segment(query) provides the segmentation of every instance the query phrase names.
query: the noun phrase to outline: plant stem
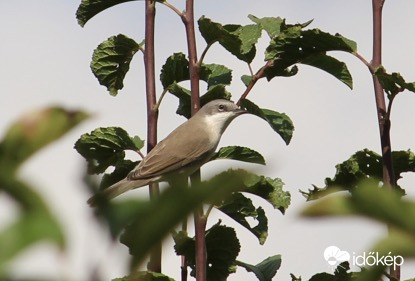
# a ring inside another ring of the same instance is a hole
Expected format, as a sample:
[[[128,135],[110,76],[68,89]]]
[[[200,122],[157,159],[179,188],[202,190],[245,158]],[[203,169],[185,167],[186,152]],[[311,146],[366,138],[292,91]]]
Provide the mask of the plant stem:
[[[258,80],[264,77],[265,75],[265,71],[270,67],[273,65],[273,61],[267,61],[265,65],[259,69],[257,73],[256,74],[252,76],[252,80],[251,81],[244,92],[241,96],[237,103],[237,105],[240,105],[241,100],[245,99],[248,95]]]
[[[188,274],[187,267],[187,260],[185,255],[181,256],[181,281],[187,281]],[[187,234],[187,219],[184,219],[182,223],[182,231],[186,232]]]
[[[185,25],[186,31],[188,49],[189,63],[189,67],[191,90],[191,109],[192,115],[198,111],[200,107],[200,91],[199,87],[200,73],[200,67],[198,63],[197,54],[195,33],[194,20],[194,0],[186,0],[186,9],[183,14],[182,19]]]
[[[394,173],[392,155],[390,135],[390,121],[388,111],[386,107],[384,91],[379,81],[376,76],[373,76],[376,104],[380,135],[382,155],[383,165],[383,181],[386,186],[391,189],[396,185],[396,181]],[[371,65],[374,70],[382,64],[382,11],[385,0],[372,0],[373,16],[373,55]],[[391,266],[390,270],[391,280],[400,280],[400,267],[392,268]]]
[[[145,5],[145,45],[144,56],[145,68],[146,90],[147,114],[147,151],[150,152],[157,143],[157,132],[158,110],[155,106],[157,102],[156,96],[155,75],[155,61],[154,38],[155,15],[156,13],[154,0],[146,0]],[[148,270],[155,272],[161,272],[161,255],[162,251],[161,246],[161,242],[154,247],[154,248],[150,255],[150,259],[147,266]],[[150,198],[152,199],[159,195],[159,187],[157,183],[152,183],[149,187]]]
[[[185,11],[182,15],[182,20],[185,26],[187,39],[189,63],[189,67],[191,91],[191,112],[193,116],[200,108],[200,91],[199,87],[200,75],[200,64],[198,63],[195,32],[194,21],[194,0],[186,0],[186,7]],[[203,206],[200,206],[195,212],[194,216],[195,228],[195,250],[196,272],[196,281],[206,281],[207,252],[206,249],[205,237],[206,219],[203,213]],[[192,186],[197,186],[200,181],[200,170],[199,170],[191,176],[191,180]]]

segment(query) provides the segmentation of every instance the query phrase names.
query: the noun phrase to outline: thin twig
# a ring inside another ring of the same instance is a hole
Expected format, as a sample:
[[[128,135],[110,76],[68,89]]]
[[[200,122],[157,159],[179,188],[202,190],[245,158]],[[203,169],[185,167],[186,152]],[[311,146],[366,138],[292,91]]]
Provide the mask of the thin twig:
[[[250,72],[251,76],[254,76],[253,70],[251,65],[252,64],[248,63],[248,68]]]
[[[207,53],[209,49],[213,44],[214,42],[209,43],[211,44],[207,44],[207,45],[202,53],[200,58],[198,62],[198,66],[201,67],[202,64]]]
[[[365,64],[368,68],[371,73],[373,74],[375,73],[375,69],[373,68],[372,64],[368,62],[365,58],[358,53],[357,52],[353,52],[352,54]]]
[[[168,91],[168,89],[164,89],[157,102],[154,107],[155,108],[153,109],[158,111],[162,101],[164,97]]]
[[[252,76],[252,80],[251,81],[248,85],[244,92],[241,96],[237,102],[237,105],[240,105],[241,100],[245,99],[248,95],[258,80],[264,77],[265,77],[265,71],[269,68],[273,66],[273,61],[267,61],[265,65],[259,69],[257,73],[256,74]]]
[[[166,1],[162,1],[164,2],[160,2],[164,5],[172,10],[178,15],[181,17],[182,17],[183,13],[179,10],[173,5],[170,3]]]

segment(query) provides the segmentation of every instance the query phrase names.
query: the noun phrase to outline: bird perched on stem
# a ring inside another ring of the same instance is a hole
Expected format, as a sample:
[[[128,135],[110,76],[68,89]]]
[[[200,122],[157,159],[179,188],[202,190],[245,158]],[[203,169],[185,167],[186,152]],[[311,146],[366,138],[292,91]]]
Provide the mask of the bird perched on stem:
[[[182,176],[189,176],[197,170],[213,156],[223,133],[233,119],[242,114],[248,113],[229,100],[219,99],[210,102],[205,105],[193,116],[170,133],[166,138],[159,142],[127,176],[127,177],[95,195],[88,200],[88,204],[95,205],[97,197],[104,197],[111,199],[129,190],[147,185],[154,182],[167,181],[172,181],[175,177]]]

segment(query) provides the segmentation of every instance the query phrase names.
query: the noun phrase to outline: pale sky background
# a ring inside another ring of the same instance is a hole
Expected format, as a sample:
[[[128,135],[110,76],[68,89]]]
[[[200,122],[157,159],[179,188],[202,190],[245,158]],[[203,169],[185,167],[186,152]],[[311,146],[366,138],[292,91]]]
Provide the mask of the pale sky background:
[[[34,276],[53,277],[66,275],[69,280],[87,280],[90,267],[98,264],[105,281],[126,274],[127,249],[122,245],[114,247],[109,244],[106,233],[93,219],[92,210],[84,203],[89,196],[81,182],[81,172],[85,161],[73,150],[73,145],[80,135],[98,127],[113,126],[123,127],[133,135],[146,136],[143,65],[141,53],[136,55],[125,80],[125,87],[116,98],[109,96],[104,87],[99,85],[89,68],[90,59],[94,48],[108,37],[122,33],[141,42],[144,35],[144,2],[131,2],[117,6],[95,17],[82,28],[76,23],[75,12],[81,0],[4,1],[0,0],[0,83],[2,93],[0,131],[1,136],[11,122],[27,111],[57,104],[73,109],[84,109],[96,116],[28,161],[21,171],[22,178],[32,183],[43,195],[65,229],[69,246],[66,256],[59,255],[54,248],[43,244],[33,247],[20,256],[11,266],[18,276]],[[277,78],[268,83],[262,79],[248,97],[261,106],[287,113],[292,119],[296,128],[292,142],[288,147],[259,117],[246,115],[235,120],[224,135],[220,145],[240,145],[252,147],[263,154],[269,164],[265,167],[225,161],[207,165],[202,174],[213,175],[219,166],[224,169],[237,167],[254,168],[259,173],[272,177],[280,177],[292,195],[292,204],[284,216],[263,201],[254,200],[265,208],[269,221],[269,238],[263,247],[259,245],[256,238],[235,223],[215,212],[209,220],[212,225],[220,218],[228,225],[237,228],[242,247],[238,260],[255,264],[274,254],[281,254],[284,261],[274,280],[290,280],[289,272],[306,280],[316,273],[330,270],[323,258],[323,251],[328,246],[334,245],[352,253],[368,252],[372,244],[385,233],[385,227],[364,219],[345,219],[309,220],[298,217],[298,212],[307,205],[297,189],[307,189],[313,184],[322,186],[325,177],[334,175],[335,165],[345,160],[356,151],[365,148],[379,152],[379,140],[371,78],[365,66],[351,55],[335,53],[336,57],[346,62],[354,78],[354,90],[350,90],[340,82],[324,72],[301,65],[299,74],[291,78]],[[250,22],[247,15],[284,17],[290,24],[315,19],[310,28],[318,28],[333,33],[337,32],[357,42],[359,51],[369,62],[371,55],[371,0],[292,0],[288,1],[276,0],[251,1],[241,0],[196,1],[196,19],[204,14],[216,22],[246,24]],[[414,0],[386,1],[384,12],[384,66],[390,71],[398,71],[409,81],[414,81],[415,43]],[[156,53],[157,72],[171,53],[181,51],[186,53],[184,30],[180,18],[160,4],[157,13]],[[414,148],[415,134],[413,125],[415,94],[405,92],[396,99],[392,115],[392,144],[394,150]],[[204,62],[225,64],[233,69],[233,84],[229,89],[237,100],[244,88],[239,76],[248,72],[246,66],[216,44],[208,54]],[[177,103],[176,98],[169,96],[164,100],[160,117],[159,136],[164,137],[185,119],[174,114]],[[179,280],[179,258],[175,255],[168,238],[164,252],[164,273]],[[13,206],[4,195],[0,195],[0,229],[16,215]],[[415,176],[407,174],[400,183],[413,199],[415,192],[409,187],[414,185]],[[405,261],[402,272],[403,279],[415,276],[414,262]],[[253,65],[255,70],[261,66],[263,49],[268,40],[265,34],[258,48],[258,57]],[[252,274],[240,269],[229,280],[256,280]],[[145,195],[146,191],[133,191],[130,196]],[[205,45],[203,39],[199,38],[199,54]],[[184,1],[171,1],[182,10]]]

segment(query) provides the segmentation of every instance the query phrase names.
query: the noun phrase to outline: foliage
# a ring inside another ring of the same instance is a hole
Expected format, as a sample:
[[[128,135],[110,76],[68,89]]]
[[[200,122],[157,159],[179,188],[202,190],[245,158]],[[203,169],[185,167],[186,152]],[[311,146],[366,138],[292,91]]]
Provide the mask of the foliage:
[[[383,185],[382,174],[382,160],[381,155],[367,149],[364,149],[355,153],[347,160],[336,166],[336,175],[332,178],[326,178],[325,182],[326,186],[322,188],[314,186],[315,187],[307,192],[302,191],[302,194],[309,200],[313,200],[321,197],[333,192],[344,190],[351,191],[363,180],[369,178],[377,180],[378,185]],[[403,173],[415,171],[415,154],[409,150],[407,151],[396,151],[392,152],[396,178],[400,179]],[[405,191],[397,184],[396,187],[403,196]]]
[[[26,114],[11,125],[0,142],[0,191],[13,200],[19,211],[17,217],[10,223],[0,230],[0,279],[7,279],[7,270],[6,265],[14,258],[36,243],[47,242],[62,250],[66,248],[66,241],[63,229],[43,199],[38,193],[32,183],[23,181],[19,175],[19,168],[33,155],[51,143],[59,139],[78,124],[88,117],[83,111],[70,111],[60,107],[51,107]]]

